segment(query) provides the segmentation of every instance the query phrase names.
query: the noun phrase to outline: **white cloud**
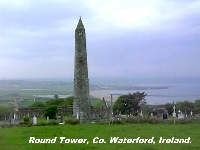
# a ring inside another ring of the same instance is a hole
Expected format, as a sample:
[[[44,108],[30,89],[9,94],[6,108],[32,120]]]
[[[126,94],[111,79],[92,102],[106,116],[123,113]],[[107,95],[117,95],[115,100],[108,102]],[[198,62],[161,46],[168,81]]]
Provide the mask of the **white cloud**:
[[[14,0],[5,0],[7,1],[3,0],[0,0],[0,7],[3,8],[17,9],[21,9],[29,7],[31,3],[29,2],[31,1],[23,0],[16,0],[18,1]]]
[[[82,0],[78,1],[70,0],[22,0],[18,1],[12,0],[0,1],[0,61],[0,69],[4,70],[0,76],[14,76],[18,77],[22,76],[36,76],[40,77],[73,75],[74,51],[74,33],[80,14],[86,29],[89,69],[91,75],[96,76],[116,75],[139,74],[146,73],[151,74],[158,73],[167,74],[175,74],[180,75],[185,73],[191,75],[200,72],[197,63],[200,54],[195,51],[199,51],[200,22],[199,17],[200,13],[199,9],[200,5],[200,1],[193,1],[153,0],[149,1],[145,0],[136,1],[132,0]],[[193,68],[189,71],[185,71],[181,64]],[[183,51],[182,55],[175,55],[182,61],[177,62],[174,53],[180,53]],[[185,50],[193,50],[189,58]],[[179,71],[169,67],[173,66],[179,68]],[[51,71],[56,69],[56,73]]]

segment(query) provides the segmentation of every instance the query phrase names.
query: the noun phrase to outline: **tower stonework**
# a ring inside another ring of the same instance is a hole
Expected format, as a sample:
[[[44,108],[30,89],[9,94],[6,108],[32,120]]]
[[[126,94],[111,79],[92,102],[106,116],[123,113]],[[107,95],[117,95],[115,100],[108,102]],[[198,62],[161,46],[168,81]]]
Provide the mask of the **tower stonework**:
[[[87,61],[86,42],[86,38],[85,29],[83,24],[81,18],[80,18],[77,26],[75,30],[75,53],[74,79],[74,94],[73,111],[73,115],[79,117],[80,119],[80,115],[85,115],[89,117],[91,112],[90,108],[89,93],[89,88],[88,69]]]

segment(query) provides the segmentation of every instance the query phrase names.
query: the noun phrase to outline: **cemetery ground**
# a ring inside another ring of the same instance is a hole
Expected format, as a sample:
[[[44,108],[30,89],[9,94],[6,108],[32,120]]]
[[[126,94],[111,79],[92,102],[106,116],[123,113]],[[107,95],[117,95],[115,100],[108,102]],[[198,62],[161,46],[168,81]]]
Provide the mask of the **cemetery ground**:
[[[131,150],[136,149],[143,150],[157,150],[180,149],[184,150],[193,149],[200,149],[200,141],[199,143],[200,136],[199,132],[200,126],[199,122],[189,124],[150,124],[146,123],[124,124],[87,124],[67,125],[69,124],[58,125],[22,127],[4,128],[0,128],[0,140],[1,150],[11,150],[16,149],[25,150],[29,149],[32,150],[41,149],[55,150],[64,149],[82,150],[87,149],[98,150],[122,149]],[[124,139],[124,138],[131,139],[136,139],[140,136],[140,139],[151,139],[154,137],[155,144],[149,143],[110,143],[110,139],[113,137],[118,137]],[[190,143],[159,143],[160,137],[167,139],[172,139],[173,137],[176,139],[187,139],[190,137]],[[64,137],[67,139],[87,139],[88,143],[78,144],[70,144],[64,142],[60,143],[60,137]],[[34,137],[37,139],[50,139],[57,138],[55,143],[29,143],[30,137]],[[107,143],[96,143],[98,138],[103,139]]]

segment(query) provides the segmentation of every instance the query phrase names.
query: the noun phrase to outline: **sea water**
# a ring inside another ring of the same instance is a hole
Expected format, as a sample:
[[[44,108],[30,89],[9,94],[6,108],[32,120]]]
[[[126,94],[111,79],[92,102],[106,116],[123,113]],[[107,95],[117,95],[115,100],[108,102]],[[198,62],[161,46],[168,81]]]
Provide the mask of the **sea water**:
[[[192,102],[196,100],[200,99],[200,77],[178,77],[152,78],[148,78],[100,78],[92,79],[92,82],[95,83],[103,85],[120,85],[124,86],[141,87],[147,87],[143,90],[108,90],[109,95],[110,94],[117,95],[121,95],[131,93],[133,93],[137,91],[141,92],[145,92],[147,94],[146,99],[147,103],[152,104],[161,104],[177,102],[186,100]],[[158,88],[160,87],[168,87],[166,88]],[[151,89],[154,88],[156,89]]]

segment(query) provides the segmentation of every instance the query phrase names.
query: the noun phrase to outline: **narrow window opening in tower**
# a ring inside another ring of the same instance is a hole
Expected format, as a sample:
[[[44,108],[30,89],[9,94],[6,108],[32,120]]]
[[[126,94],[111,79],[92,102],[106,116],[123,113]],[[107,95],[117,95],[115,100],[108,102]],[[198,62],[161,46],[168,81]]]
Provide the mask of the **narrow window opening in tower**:
[[[80,37],[82,34],[83,36],[83,31],[79,32]]]

